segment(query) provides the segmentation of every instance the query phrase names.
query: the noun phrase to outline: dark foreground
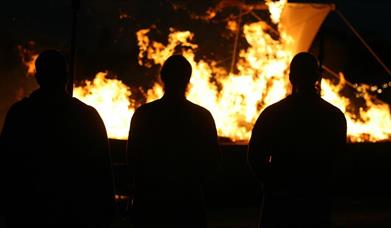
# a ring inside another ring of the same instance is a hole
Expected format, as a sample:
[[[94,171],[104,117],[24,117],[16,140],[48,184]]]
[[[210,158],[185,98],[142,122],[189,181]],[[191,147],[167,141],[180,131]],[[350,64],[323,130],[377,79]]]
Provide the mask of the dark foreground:
[[[349,144],[346,153],[338,158],[337,165],[339,175],[337,181],[337,190],[333,202],[333,227],[347,227],[370,228],[391,227],[391,143],[362,143],[358,144]],[[262,196],[259,185],[246,165],[246,145],[224,144],[222,148],[222,164],[216,176],[212,177],[206,192],[208,207],[208,214],[209,226],[215,228],[238,228],[257,227],[259,208]],[[124,166],[124,155],[125,141],[111,140],[112,151],[118,195],[127,195],[127,178]],[[130,227],[130,219],[125,209],[127,200],[120,201],[121,209],[121,216],[113,227]]]

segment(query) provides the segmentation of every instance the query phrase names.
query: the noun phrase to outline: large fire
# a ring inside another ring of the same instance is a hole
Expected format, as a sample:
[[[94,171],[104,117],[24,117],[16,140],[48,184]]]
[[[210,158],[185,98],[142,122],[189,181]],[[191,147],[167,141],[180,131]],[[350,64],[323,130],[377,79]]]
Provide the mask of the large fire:
[[[121,139],[125,139],[127,138],[130,120],[135,110],[134,108],[134,104],[129,98],[131,92],[129,88],[119,80],[107,78],[107,73],[99,72],[93,81],[86,81],[83,86],[74,88],[74,96],[86,103],[92,105],[99,113],[107,129],[109,138]]]
[[[289,45],[295,40],[284,32],[284,28],[278,24],[282,10],[287,1],[283,0],[278,2],[267,1],[272,21],[278,25],[279,39],[274,38],[268,33],[268,29],[264,22],[258,22],[244,25],[242,30],[249,47],[239,52],[239,59],[236,65],[237,73],[229,72],[224,68],[219,66],[217,61],[203,59],[196,61],[197,44],[192,42],[194,35],[191,31],[178,31],[171,28],[167,44],[153,41],[149,38],[150,29],[143,29],[137,32],[137,36],[139,48],[139,64],[148,67],[161,64],[180,47],[184,47],[181,52],[190,62],[194,69],[187,94],[188,99],[208,109],[212,114],[215,120],[219,135],[237,141],[248,141],[251,135],[252,127],[259,115],[265,107],[280,100],[288,95],[291,89],[288,78],[288,72],[289,64],[294,54],[289,49]],[[358,86],[359,95],[365,104],[356,112],[351,111],[351,100],[339,94],[345,88],[346,82],[341,73],[338,85],[327,79],[322,80],[322,97],[343,111],[347,119],[349,141],[354,142],[391,140],[391,118],[389,106],[383,102],[377,101],[369,94],[368,85]],[[103,118],[110,138],[126,139],[132,114],[137,106],[142,105],[138,101],[129,99],[131,89],[118,80],[106,78],[107,73],[98,73],[92,82],[86,81],[84,85],[75,88],[75,97],[95,107]],[[152,88],[148,90],[145,96],[147,102],[160,98],[163,94],[163,86],[157,81]],[[228,22],[227,29],[234,31],[235,22]]]

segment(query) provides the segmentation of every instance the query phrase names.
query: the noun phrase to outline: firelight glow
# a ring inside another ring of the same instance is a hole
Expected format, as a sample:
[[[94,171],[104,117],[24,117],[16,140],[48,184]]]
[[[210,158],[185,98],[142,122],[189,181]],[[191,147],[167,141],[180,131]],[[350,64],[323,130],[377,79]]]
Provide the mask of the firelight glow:
[[[166,44],[151,40],[148,35],[151,30],[147,28],[138,31],[137,35],[139,50],[139,64],[146,67],[154,65],[162,65],[167,58],[174,53],[177,47],[185,47],[182,52],[192,65],[193,72],[187,95],[189,100],[206,108],[211,112],[215,120],[219,136],[227,137],[235,141],[248,141],[251,135],[252,128],[259,114],[268,106],[284,98],[289,94],[291,89],[288,77],[289,64],[294,54],[288,47],[295,40],[287,34],[279,21],[286,0],[282,0],[277,2],[267,1],[271,19],[277,26],[280,37],[278,41],[269,34],[263,22],[244,24],[242,30],[249,47],[239,52],[239,59],[236,66],[237,73],[231,73],[218,65],[217,61],[206,59],[195,60],[198,45],[193,42],[194,34],[190,31],[179,31],[171,27]],[[352,112],[350,108],[352,104],[350,98],[340,95],[347,83],[341,73],[338,85],[327,79],[322,79],[322,97],[340,109],[346,116],[348,127],[348,138],[350,142],[366,142],[391,141],[391,117],[389,105],[373,98],[369,93],[370,85],[361,85],[357,86],[358,94],[363,101],[364,106],[359,108],[359,112]],[[97,109],[105,123],[110,138],[121,139],[127,139],[131,117],[138,106],[143,103],[130,98],[131,92],[130,88],[119,80],[107,78],[107,73],[98,73],[93,81],[87,81],[82,85],[75,87],[74,96]],[[163,86],[157,82],[145,94],[145,100],[149,102],[160,98],[163,94]],[[229,22],[226,28],[234,33],[236,24]]]

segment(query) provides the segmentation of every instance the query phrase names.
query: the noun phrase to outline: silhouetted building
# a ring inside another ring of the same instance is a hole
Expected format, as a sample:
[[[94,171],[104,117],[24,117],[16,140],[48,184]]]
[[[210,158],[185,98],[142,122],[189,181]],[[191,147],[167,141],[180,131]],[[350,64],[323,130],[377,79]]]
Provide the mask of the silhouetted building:
[[[68,78],[65,58],[58,51],[49,50],[41,53],[36,61],[36,78],[40,88],[35,91],[28,97],[14,104],[9,111],[1,134],[2,144],[1,153],[2,171],[2,200],[1,205],[6,217],[6,221],[9,226],[19,227],[23,224],[48,225],[54,227],[63,226],[104,227],[111,223],[115,205],[113,180],[107,135],[103,122],[96,110],[67,94],[65,90]]]
[[[330,191],[333,161],[337,153],[342,153],[346,140],[346,119],[341,111],[321,98],[315,84],[319,82],[320,76],[318,63],[315,57],[308,53],[300,53],[293,58],[290,68],[290,77],[293,93],[286,98],[268,107],[262,112],[254,126],[249,146],[248,157],[251,167],[263,184],[264,192],[263,212],[260,227],[264,228],[277,227],[330,227]]]
[[[135,198],[134,203],[136,227],[207,227],[204,206],[203,185],[204,181],[216,168],[219,156],[219,152],[216,128],[212,115],[205,109],[187,100],[185,96],[185,92],[191,76],[191,65],[183,56],[175,55],[167,59],[161,70],[161,77],[165,87],[165,93],[162,98],[139,107],[134,114],[131,122],[128,146],[128,161],[134,181],[134,187]]]

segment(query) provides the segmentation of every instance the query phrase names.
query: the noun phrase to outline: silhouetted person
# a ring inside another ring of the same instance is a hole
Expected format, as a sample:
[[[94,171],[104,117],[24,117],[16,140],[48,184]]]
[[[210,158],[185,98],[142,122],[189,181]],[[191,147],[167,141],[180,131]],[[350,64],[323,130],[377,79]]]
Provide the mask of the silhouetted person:
[[[36,61],[36,79],[40,87],[28,97],[14,104],[9,111],[1,134],[2,142],[1,159],[4,159],[5,182],[3,186],[5,199],[3,203],[7,225],[19,227],[23,224],[39,224],[54,227],[64,226],[99,227],[107,226],[111,221],[113,215],[114,201],[113,180],[106,131],[102,120],[95,109],[68,95],[65,90],[68,78],[66,61],[62,54],[54,50],[48,50],[41,53]]]
[[[213,117],[207,110],[187,100],[185,96],[185,92],[190,79],[192,70],[189,62],[182,55],[174,55],[167,59],[161,70],[161,78],[164,83],[165,95],[160,99],[144,105],[137,109],[132,118],[129,135],[128,150],[129,165],[132,170],[135,187],[135,199],[134,204],[136,227],[207,227],[204,206],[204,199],[202,185],[205,179],[216,167],[219,154],[216,129]]]
[[[253,170],[263,183],[264,191],[263,213],[260,227],[264,228],[299,227],[317,228],[330,226],[330,191],[333,160],[336,154],[342,152],[346,139],[346,119],[341,111],[321,98],[316,88],[316,84],[320,79],[318,61],[314,56],[308,53],[299,53],[293,59],[290,66],[290,73],[289,78],[292,85],[292,94],[286,98],[268,107],[262,112],[254,126],[249,146],[248,158]]]

